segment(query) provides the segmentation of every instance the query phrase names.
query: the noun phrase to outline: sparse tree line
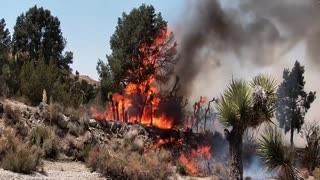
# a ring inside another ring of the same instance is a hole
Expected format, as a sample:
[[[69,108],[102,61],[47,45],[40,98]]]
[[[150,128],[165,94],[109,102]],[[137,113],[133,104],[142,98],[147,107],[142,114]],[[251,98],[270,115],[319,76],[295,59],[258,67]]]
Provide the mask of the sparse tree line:
[[[94,99],[96,92],[95,87],[87,82],[79,80],[79,74],[72,76],[72,70],[70,66],[73,61],[73,53],[68,51],[64,52],[66,41],[62,35],[59,19],[51,14],[50,11],[40,7],[34,6],[24,13],[17,17],[16,23],[14,27],[13,35],[11,36],[4,19],[0,19],[0,87],[2,96],[11,97],[25,97],[31,105],[37,105],[41,102],[43,89],[47,91],[48,97],[54,102],[58,102],[67,106],[72,106],[77,107],[81,104],[88,103]]]

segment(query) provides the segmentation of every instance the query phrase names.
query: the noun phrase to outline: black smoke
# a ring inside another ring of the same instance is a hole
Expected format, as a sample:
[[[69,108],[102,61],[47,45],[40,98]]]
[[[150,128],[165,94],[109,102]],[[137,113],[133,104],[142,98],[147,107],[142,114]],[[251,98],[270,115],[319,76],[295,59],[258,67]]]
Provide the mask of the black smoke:
[[[190,93],[191,87],[195,85],[194,81],[198,74],[202,71],[203,63],[207,61],[216,61],[213,63],[218,69],[224,58],[214,58],[204,55],[204,51],[216,54],[233,54],[237,62],[241,65],[248,63],[258,67],[262,67],[270,65],[275,62],[281,60],[281,57],[287,53],[300,42],[304,42],[306,46],[307,61],[315,64],[319,64],[320,52],[320,22],[318,19],[320,16],[320,3],[316,0],[240,0],[228,1],[210,0],[202,0],[200,1],[189,1],[187,9],[182,17],[179,30],[180,37],[178,41],[179,53],[180,60],[177,69],[177,74],[180,76],[183,87],[181,93],[187,97]]]

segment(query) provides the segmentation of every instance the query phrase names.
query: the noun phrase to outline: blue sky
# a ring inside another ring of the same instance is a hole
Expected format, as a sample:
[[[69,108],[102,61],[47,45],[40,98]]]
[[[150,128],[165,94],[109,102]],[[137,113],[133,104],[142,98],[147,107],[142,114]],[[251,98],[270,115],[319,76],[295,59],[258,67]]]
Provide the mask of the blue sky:
[[[73,70],[78,70],[82,74],[88,75],[95,79],[99,79],[96,70],[96,65],[98,58],[106,61],[105,55],[110,53],[109,44],[109,40],[114,31],[117,24],[117,20],[123,12],[129,13],[132,8],[139,7],[142,3],[151,4],[155,7],[156,12],[161,12],[164,19],[168,21],[169,26],[173,26],[176,20],[180,15],[185,2],[184,0],[130,0],[117,0],[112,1],[106,0],[82,1],[76,0],[69,0],[65,1],[61,0],[12,0],[8,1],[2,1],[0,8],[0,18],[4,18],[12,36],[13,33],[13,27],[16,21],[17,16],[26,11],[31,7],[35,5],[43,7],[50,10],[53,15],[58,17],[61,23],[61,27],[64,37],[67,41],[67,45],[66,50],[74,52],[74,62],[72,66]]]

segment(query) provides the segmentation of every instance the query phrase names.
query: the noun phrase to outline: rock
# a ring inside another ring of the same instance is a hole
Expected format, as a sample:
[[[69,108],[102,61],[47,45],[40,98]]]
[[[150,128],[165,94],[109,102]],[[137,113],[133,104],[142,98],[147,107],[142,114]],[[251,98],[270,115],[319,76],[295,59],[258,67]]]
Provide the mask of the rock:
[[[97,121],[93,119],[90,119],[89,121],[89,125],[92,127],[96,127],[97,125]]]
[[[68,127],[68,118],[64,115],[59,115],[60,117],[58,119],[58,124],[60,128],[64,129]]]
[[[144,149],[145,141],[145,139],[143,137],[139,136],[135,138],[133,142],[133,147],[131,147],[135,149],[133,150],[138,150],[139,151]]]
[[[4,107],[2,103],[0,101],[0,116],[1,118],[4,112]]]
[[[139,130],[137,126],[131,126],[131,128],[127,129],[129,130],[124,133],[124,137],[127,139],[132,140],[139,134]]]

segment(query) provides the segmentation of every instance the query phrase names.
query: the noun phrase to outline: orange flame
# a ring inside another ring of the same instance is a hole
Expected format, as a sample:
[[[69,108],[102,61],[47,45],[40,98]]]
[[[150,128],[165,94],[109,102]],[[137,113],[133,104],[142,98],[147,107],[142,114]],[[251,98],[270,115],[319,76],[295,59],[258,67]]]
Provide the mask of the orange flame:
[[[200,160],[201,162],[201,158],[203,158],[207,161],[209,161],[212,157],[210,151],[211,147],[209,146],[200,146],[196,149],[192,149],[190,158],[188,158],[185,154],[181,154],[179,158],[179,162],[184,166],[187,174],[194,176],[200,176],[200,171],[202,171],[205,169],[203,165],[199,162],[196,160]]]
[[[130,83],[126,86],[123,96],[117,93],[113,94],[112,99],[113,102],[109,103],[109,104],[105,113],[94,113],[93,118],[101,120],[118,120],[122,122],[134,122],[138,121],[145,125],[150,125],[158,127],[164,129],[169,129],[173,128],[174,118],[167,117],[164,113],[156,115],[154,114],[157,109],[160,101],[158,94],[158,90],[155,85],[155,81],[156,72],[150,76],[145,81],[138,84]],[[141,60],[145,67],[153,66],[153,69],[156,69],[158,65],[157,60],[162,57],[165,50],[163,46],[171,35],[171,31],[164,29],[154,41],[152,45],[148,47],[144,44],[141,45],[140,52],[144,54],[143,58]],[[135,71],[137,72],[128,71],[129,74],[135,74],[133,73],[143,74],[144,70],[142,66]],[[137,105],[137,101],[133,97],[138,94],[143,100],[143,102]],[[134,113],[132,112],[132,108],[136,109]],[[173,48],[177,45],[174,43]]]
[[[197,163],[189,159],[183,154],[179,157],[180,164],[181,162],[185,167],[186,173],[190,175],[197,176],[199,176],[199,174],[197,166],[198,166]]]
[[[182,145],[183,143],[183,139],[181,138],[177,139],[173,137],[168,138],[166,139],[162,139],[158,136],[156,137],[157,141],[152,145],[152,149],[154,149],[158,148],[163,145],[170,143],[174,143],[176,145]]]

